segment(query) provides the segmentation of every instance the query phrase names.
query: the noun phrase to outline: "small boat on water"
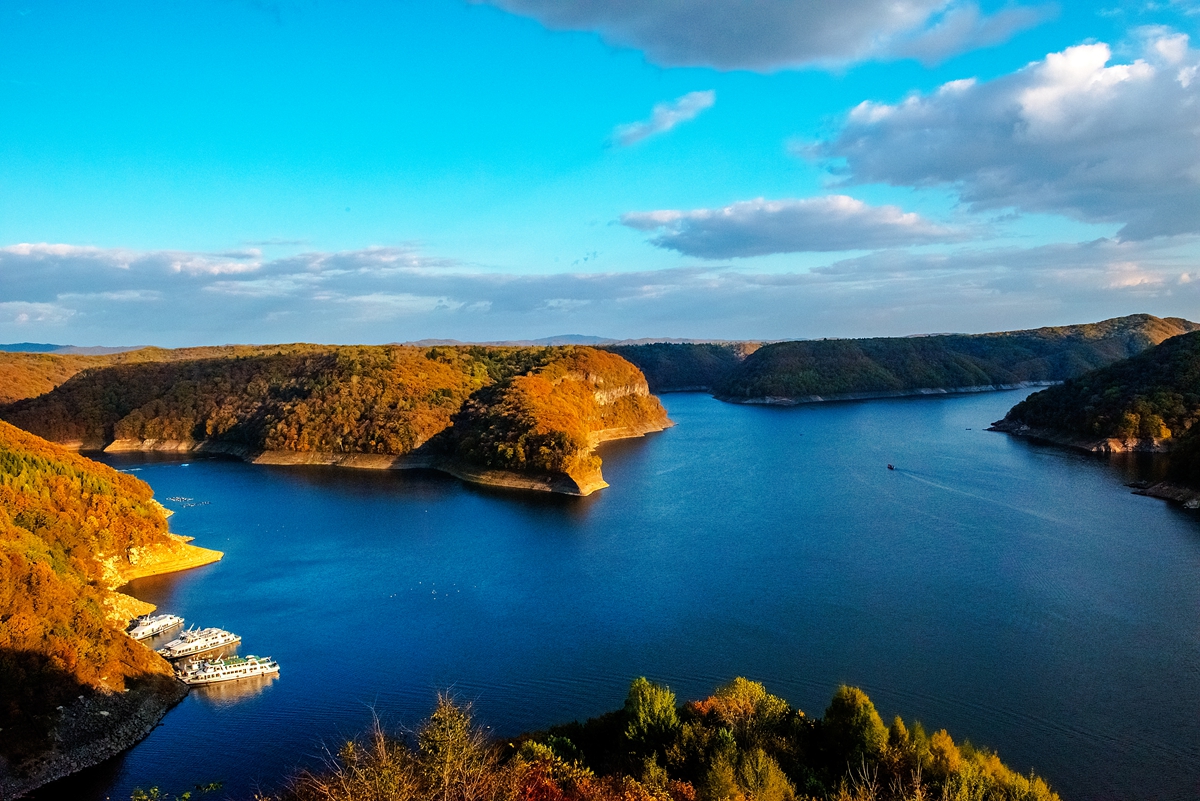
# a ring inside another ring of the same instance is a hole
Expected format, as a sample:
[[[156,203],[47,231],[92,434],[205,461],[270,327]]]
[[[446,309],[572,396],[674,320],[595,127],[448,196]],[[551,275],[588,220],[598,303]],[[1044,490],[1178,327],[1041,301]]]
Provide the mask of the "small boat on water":
[[[241,641],[240,636],[224,630],[212,627],[196,630],[191,628],[181,633],[178,637],[157,650],[159,654],[169,659],[177,659],[213,650],[225,646],[235,644]]]
[[[151,616],[144,616],[136,619],[132,628],[128,630],[128,634],[135,640],[145,640],[183,624],[184,619],[171,613]]]
[[[889,464],[891,463],[887,464],[887,469],[890,470],[894,470],[896,469],[893,464]]]
[[[237,656],[214,660],[195,660],[176,670],[178,678],[189,685],[205,685],[279,673],[279,665],[269,657],[260,657],[249,655],[244,657]]]

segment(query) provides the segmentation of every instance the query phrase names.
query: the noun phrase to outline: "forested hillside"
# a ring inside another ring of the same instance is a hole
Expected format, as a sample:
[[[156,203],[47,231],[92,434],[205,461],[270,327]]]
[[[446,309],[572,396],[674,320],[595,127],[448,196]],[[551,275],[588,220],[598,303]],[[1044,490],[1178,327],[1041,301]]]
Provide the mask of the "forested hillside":
[[[649,394],[648,384],[637,368],[617,355],[587,348],[570,349],[538,371],[512,377],[487,388],[473,396],[454,419],[451,431],[455,454],[470,464],[504,470],[575,474],[599,469],[600,461],[590,450],[601,439],[641,433],[647,425],[660,428],[666,423],[665,412],[658,400]]]
[[[1034,394],[1015,406],[995,427],[1000,430],[1054,439],[1098,450],[1171,450],[1172,472],[1181,477],[1200,479],[1200,431],[1195,424],[1200,418],[1200,331],[1174,338],[1133,357]]]
[[[901,394],[922,390],[943,390],[1065,380],[1138,353],[1170,337],[1200,328],[1197,324],[1177,318],[1160,319],[1149,315],[1135,315],[1092,324],[977,335],[943,335],[919,337],[785,342],[766,345],[752,353],[713,389],[721,399],[744,402],[768,399],[795,401],[850,395]]]
[[[322,346],[295,344],[271,346],[221,346],[173,349],[150,347],[104,355],[21,352],[0,352],[0,405],[45,394],[84,370],[117,365],[192,360],[206,358],[226,358],[273,354],[312,352],[329,349]]]
[[[404,456],[420,450],[434,460],[456,459],[467,469],[569,474],[586,469],[590,486],[599,486],[598,460],[590,451],[606,429],[626,429],[630,435],[667,426],[666,414],[637,369],[616,355],[581,347],[534,348],[365,346],[357,347],[288,346],[274,353],[126,364],[85,371],[48,394],[3,407],[0,417],[50,440],[96,449],[123,442],[131,447],[190,447],[202,443],[232,446],[254,452]]]
[[[351,801],[357,799],[491,801],[697,801],[919,801],[929,799],[972,801],[1059,801],[1041,777],[1008,769],[994,753],[955,741],[945,730],[927,734],[919,723],[906,723],[898,717],[886,727],[868,696],[854,687],[838,688],[822,718],[810,718],[755,682],[739,678],[719,688],[710,698],[679,705],[670,689],[642,678],[633,681],[623,708],[600,717],[498,744],[472,722],[469,710],[442,696],[432,716],[418,727],[414,740],[393,738],[376,729],[367,739],[345,745],[327,771],[299,775],[278,801]]]
[[[55,708],[87,690],[123,691],[131,682],[170,681],[171,672],[165,661],[123,633],[123,622],[108,612],[112,566],[127,565],[135,550],[169,542],[166,520],[144,482],[72,453],[0,421],[0,755],[12,761],[44,749],[58,718]]]
[[[754,342],[737,342],[733,343],[662,343],[604,346],[603,349],[621,356],[637,366],[644,374],[652,391],[657,392],[709,390],[723,382],[745,358],[760,346]]]

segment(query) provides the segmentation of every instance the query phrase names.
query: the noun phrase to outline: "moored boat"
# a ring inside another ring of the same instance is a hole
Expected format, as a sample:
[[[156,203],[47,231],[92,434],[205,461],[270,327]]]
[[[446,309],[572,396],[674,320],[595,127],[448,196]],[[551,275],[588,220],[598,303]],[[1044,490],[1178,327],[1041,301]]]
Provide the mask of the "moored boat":
[[[176,671],[179,679],[189,685],[205,685],[279,673],[279,665],[269,657],[260,657],[249,655],[244,657],[237,656],[214,660],[202,660],[190,662]]]
[[[128,630],[128,634],[135,640],[141,640],[148,639],[183,624],[184,619],[171,613],[151,616],[144,616],[136,619],[132,628]]]
[[[197,630],[190,629],[181,633],[179,637],[156,650],[159,654],[169,659],[176,659],[209,651],[229,645],[235,644],[241,641],[240,636],[218,628],[211,627]]]

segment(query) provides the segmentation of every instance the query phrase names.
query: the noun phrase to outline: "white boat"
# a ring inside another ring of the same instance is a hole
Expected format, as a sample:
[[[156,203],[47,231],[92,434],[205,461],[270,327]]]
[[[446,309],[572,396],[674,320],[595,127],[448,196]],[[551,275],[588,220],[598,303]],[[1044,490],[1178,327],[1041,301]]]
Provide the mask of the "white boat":
[[[169,659],[176,659],[205,652],[229,645],[235,644],[241,641],[240,636],[218,628],[206,628],[198,630],[190,629],[181,633],[179,637],[156,650],[159,654]]]
[[[193,661],[177,670],[177,676],[188,685],[205,685],[279,673],[279,665],[269,657],[260,657],[249,655],[244,657],[236,656],[222,659]]]
[[[180,625],[184,622],[183,618],[170,614],[144,616],[136,619],[135,624],[128,632],[131,637],[136,640],[142,640],[150,638]]]

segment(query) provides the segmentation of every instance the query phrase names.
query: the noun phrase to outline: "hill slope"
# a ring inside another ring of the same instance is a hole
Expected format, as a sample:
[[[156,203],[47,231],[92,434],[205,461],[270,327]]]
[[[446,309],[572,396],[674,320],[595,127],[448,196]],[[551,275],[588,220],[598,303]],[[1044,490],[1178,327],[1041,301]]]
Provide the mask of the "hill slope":
[[[603,349],[623,357],[643,371],[653,392],[687,391],[708,391],[723,382],[747,356],[759,347],[759,343],[749,342],[733,343],[657,343],[603,346]]]
[[[1176,481],[1200,482],[1200,397],[1200,331],[1175,337],[1134,357],[1085,374],[1063,384],[1032,395],[1012,408],[992,429],[1099,452],[1144,451],[1170,452],[1170,473]]]
[[[794,403],[838,397],[861,397],[915,394],[925,391],[959,391],[1025,383],[1061,381],[1135,354],[1172,336],[1199,329],[1199,325],[1177,318],[1160,319],[1149,315],[1135,315],[1092,324],[977,335],[943,335],[922,337],[789,342],[766,345],[749,355],[715,390],[716,396],[729,401]]]
[[[604,438],[637,435],[669,426],[664,410],[637,369],[618,356],[584,347],[531,348],[366,346],[354,347],[284,346],[264,355],[260,349],[207,358],[121,364],[84,371],[48,394],[3,407],[0,417],[48,439],[82,449],[133,450],[218,450],[269,463],[321,463],[374,468],[433,467],[482,483],[584,494],[604,486],[592,448]]]
[[[166,520],[146,483],[72,453],[0,421],[0,798],[19,790],[109,757],[138,740],[183,693],[164,660],[123,633],[131,600],[112,589],[156,560],[194,551],[168,533]]]
[[[73,349],[61,349],[57,352],[0,352],[0,405],[44,395],[84,370],[118,365],[192,360],[206,358],[235,358],[259,355],[314,352],[329,349],[322,346],[302,344],[267,346],[221,346],[173,349],[149,347],[103,354],[75,353]]]

